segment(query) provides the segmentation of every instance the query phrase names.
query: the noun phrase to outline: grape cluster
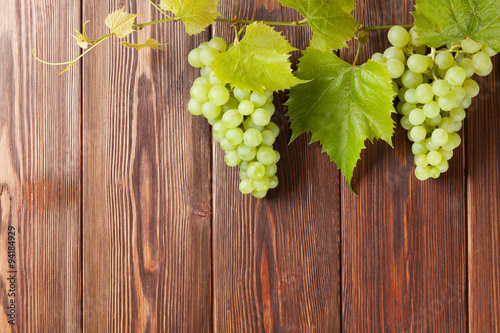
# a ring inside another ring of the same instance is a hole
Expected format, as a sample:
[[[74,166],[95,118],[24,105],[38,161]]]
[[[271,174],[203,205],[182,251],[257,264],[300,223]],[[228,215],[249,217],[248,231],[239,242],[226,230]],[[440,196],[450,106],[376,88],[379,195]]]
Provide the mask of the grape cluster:
[[[263,93],[249,91],[222,85],[220,80],[216,77],[210,66],[216,55],[227,50],[227,44],[222,38],[216,37],[207,42],[203,43],[189,53],[188,61],[192,67],[201,68],[201,76],[194,81],[190,91],[191,98],[188,104],[188,111],[194,115],[203,115],[212,126],[213,136],[225,152],[225,163],[229,166],[234,167],[239,165],[240,191],[245,194],[250,194],[259,199],[265,197],[268,190],[276,188],[278,184],[277,171],[277,164],[281,155],[273,149],[273,145],[279,133],[279,127],[270,120],[275,111],[273,103],[273,91],[267,91]]]
[[[492,72],[493,66],[491,58],[497,53],[487,46],[476,42],[468,38],[439,49],[429,48],[419,42],[414,27],[409,32],[401,26],[395,26],[388,31],[388,40],[393,45],[382,53],[373,54],[372,59],[385,65],[389,75],[393,80],[393,87],[400,100],[397,109],[402,116],[400,122],[402,127],[408,131],[408,138],[413,142],[412,149],[416,166],[415,175],[420,181],[438,177],[449,169],[448,161],[453,157],[453,152],[461,143],[461,138],[458,133],[462,127],[462,122],[466,115],[465,111],[471,104],[472,98],[478,95],[480,89],[478,83],[472,79],[472,75],[487,76]]]

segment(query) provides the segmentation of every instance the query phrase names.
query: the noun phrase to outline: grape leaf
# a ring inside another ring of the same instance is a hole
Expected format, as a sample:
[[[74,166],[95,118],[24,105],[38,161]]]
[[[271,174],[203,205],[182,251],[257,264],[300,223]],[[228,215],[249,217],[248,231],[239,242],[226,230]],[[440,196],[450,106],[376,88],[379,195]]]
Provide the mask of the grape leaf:
[[[160,7],[165,10],[173,12],[175,14],[176,18],[182,20],[185,26],[186,32],[191,35],[200,33],[214,21],[216,17],[220,15],[217,10],[219,4],[219,0],[161,0]]]
[[[311,47],[323,50],[336,50],[347,46],[346,42],[355,36],[355,32],[358,26],[358,22],[353,17],[351,13],[355,8],[354,0],[277,0],[283,5],[289,7],[294,8],[308,20],[313,32],[313,38],[311,42]]]
[[[111,32],[115,34],[119,38],[123,38],[125,37],[134,31],[133,27],[136,16],[143,16],[139,14],[131,14],[124,12],[125,6],[123,8],[112,13],[108,15],[108,16],[105,20],[105,24],[110,28]]]
[[[393,104],[394,93],[391,80],[384,66],[374,61],[369,61],[362,67],[354,67],[340,59],[332,52],[324,52],[310,48],[305,51],[295,75],[302,79],[314,79],[307,83],[298,85],[292,88],[289,93],[289,100],[285,103],[288,107],[287,115],[290,121],[292,130],[292,141],[303,133],[312,132],[311,142],[319,141],[323,145],[323,149],[337,165],[341,170],[350,186],[355,166],[360,157],[361,150],[365,148],[364,141],[368,138],[371,142],[375,138],[382,139],[392,146],[391,138],[394,131],[394,122],[391,117],[391,113],[395,112]]]
[[[494,50],[500,53],[500,1],[496,0],[417,0],[416,11],[412,13],[415,18],[416,33],[420,36],[419,40],[426,45],[436,48],[446,44],[459,41],[469,37],[477,42],[485,44]]]
[[[153,39],[149,39],[144,42],[145,43],[139,44],[135,44],[124,41],[120,43],[126,47],[134,48],[139,51],[144,48],[149,47],[153,49],[153,50],[160,49],[162,48],[158,47],[163,45],[165,44],[160,44],[157,40]]]
[[[82,28],[83,33],[80,32],[76,30],[75,29],[76,35],[73,35],[74,39],[75,38],[77,45],[83,49],[87,49],[89,44],[92,44],[92,42],[90,38],[88,36],[85,29],[86,24],[90,22],[88,19],[83,25],[83,30]]]
[[[273,91],[283,90],[288,89],[296,84],[304,82],[293,76],[288,52],[295,50],[281,34],[270,27],[260,22],[256,22],[246,27],[246,32],[244,37],[241,41],[237,42],[230,48],[226,52],[218,54],[211,64],[216,77],[220,79],[224,85],[228,83],[232,86],[244,89],[262,92],[266,89]]]

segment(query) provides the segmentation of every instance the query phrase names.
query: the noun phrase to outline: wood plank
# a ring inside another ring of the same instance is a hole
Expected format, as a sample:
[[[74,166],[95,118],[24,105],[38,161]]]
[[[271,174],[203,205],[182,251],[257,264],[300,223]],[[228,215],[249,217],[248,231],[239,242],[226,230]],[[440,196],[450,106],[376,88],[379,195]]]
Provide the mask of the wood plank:
[[[200,41],[196,38],[188,38],[180,22],[143,29],[141,39],[154,37],[163,42],[168,42],[163,51],[144,50],[140,53],[131,49],[125,49],[115,40],[108,41],[85,60],[84,72],[84,222],[84,330],[90,332],[102,331],[137,332],[205,332],[211,330],[211,253],[210,234],[211,206],[210,175],[211,149],[207,124],[201,119],[191,116],[187,111],[190,84],[194,78],[194,73],[188,69],[187,54]],[[104,21],[107,14],[126,5],[127,11],[145,14],[141,22],[160,17],[146,1],[116,1],[104,2],[85,0],[83,18],[92,20],[87,29],[94,37],[107,33]]]
[[[500,70],[500,56],[494,59],[494,73],[486,78],[478,78],[481,88],[480,94],[474,101],[468,112],[466,127],[467,133],[466,145],[467,167],[468,226],[469,245],[468,249],[469,277],[469,323],[471,332],[500,332],[500,194],[500,135],[498,130],[500,126],[500,116],[498,112],[498,107],[500,100],[499,88]]]
[[[398,332],[422,331],[431,332],[463,332],[467,330],[467,274],[464,165],[463,147],[457,151],[450,164],[450,170],[437,181],[419,182],[413,175],[413,158],[410,144],[403,129],[398,125],[394,140],[395,150],[382,142],[377,142],[362,153],[362,159],[355,173],[354,186],[360,197],[352,194],[342,179],[342,328],[347,332],[393,331]],[[367,2],[365,26],[413,22],[408,12],[413,10],[412,1],[392,1],[375,0]],[[375,52],[380,52],[389,46],[385,32],[370,33],[371,43],[363,49],[360,60],[364,61]],[[353,49],[341,52],[344,59],[354,60],[354,53]]]
[[[31,55],[31,49],[36,47],[38,56],[49,61],[65,61],[75,57],[81,52],[70,35],[80,24],[80,2],[46,0],[42,6],[39,1],[22,0],[4,2],[0,15],[0,38],[2,45],[0,52],[1,91],[0,106],[0,272],[0,332],[10,332],[45,331],[50,332],[77,332],[81,330],[81,274],[80,217],[81,199],[80,172],[81,168],[80,131],[81,118],[80,109],[80,66],[75,66],[74,70],[62,76],[57,75],[61,68],[48,66],[37,62]],[[15,227],[15,268],[8,267],[8,226]],[[15,300],[16,312],[15,325],[9,324],[7,304]],[[15,295],[8,296],[11,285],[7,278],[15,274]],[[7,273],[13,270],[17,273]]]
[[[339,193],[338,172],[318,144],[308,145],[309,138],[301,137],[289,146],[290,134],[284,112],[281,106],[274,119],[280,127],[281,133],[275,146],[281,153],[278,175],[281,185],[275,190],[270,191],[266,199],[260,200],[238,193],[238,169],[225,166],[223,159],[224,153],[214,142],[213,192],[214,202],[213,228],[214,311],[214,328],[220,332],[306,332],[310,331],[329,332],[340,332],[339,265]],[[298,19],[298,14],[280,6],[276,1],[240,1],[239,18],[293,21]],[[305,48],[310,37],[310,28],[289,28],[284,30],[294,47]],[[229,25],[215,24],[213,36],[222,36],[230,42],[234,36]],[[221,11],[224,17],[232,17],[233,3],[228,1],[222,3]],[[280,105],[286,97],[281,93],[274,104]],[[299,55],[297,51],[292,58],[295,63]]]

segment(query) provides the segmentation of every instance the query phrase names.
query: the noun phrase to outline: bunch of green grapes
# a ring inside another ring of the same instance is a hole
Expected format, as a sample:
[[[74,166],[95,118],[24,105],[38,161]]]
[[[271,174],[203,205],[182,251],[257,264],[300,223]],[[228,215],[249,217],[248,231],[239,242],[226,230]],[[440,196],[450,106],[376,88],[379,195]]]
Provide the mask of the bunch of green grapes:
[[[412,149],[416,166],[415,175],[420,181],[438,177],[449,169],[448,161],[453,157],[453,152],[461,143],[461,138],[458,133],[466,116],[465,110],[470,106],[473,98],[478,95],[480,89],[478,83],[472,79],[473,75],[486,76],[492,72],[493,66],[491,58],[497,53],[487,46],[476,42],[468,38],[460,42],[450,44],[440,49],[428,48],[417,40],[417,35],[413,27],[409,32],[401,26],[395,26],[388,31],[388,39],[393,46],[388,48],[383,54],[375,53],[371,59],[385,65],[388,72],[393,81],[393,86],[400,100],[397,109],[402,116],[400,123],[402,127],[408,131],[408,138],[413,142]]]
[[[239,187],[240,191],[245,194],[250,194],[259,199],[265,197],[268,190],[276,188],[278,184],[277,171],[277,164],[280,158],[280,154],[272,148],[280,129],[275,123],[271,122],[271,118],[275,111],[272,91],[265,91],[265,94],[222,85],[220,80],[216,77],[210,66],[217,54],[227,50],[227,44],[222,38],[216,37],[208,42],[203,43],[189,53],[188,60],[191,66],[201,69],[201,76],[194,81],[190,91],[191,98],[188,104],[188,111],[194,115],[203,115],[212,126],[213,136],[225,152],[225,163],[232,167],[239,166],[239,176],[241,181]]]

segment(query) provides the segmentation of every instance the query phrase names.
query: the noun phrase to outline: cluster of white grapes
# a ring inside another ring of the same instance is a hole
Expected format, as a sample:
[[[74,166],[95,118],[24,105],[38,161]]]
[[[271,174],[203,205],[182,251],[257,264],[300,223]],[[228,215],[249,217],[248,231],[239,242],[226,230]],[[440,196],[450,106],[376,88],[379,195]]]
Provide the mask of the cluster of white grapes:
[[[234,167],[239,165],[240,191],[245,194],[250,194],[259,199],[265,197],[268,190],[276,188],[278,184],[277,171],[277,164],[280,158],[280,154],[272,148],[280,129],[270,120],[275,111],[272,91],[265,91],[265,93],[253,92],[236,88],[232,89],[229,85],[223,86],[212,70],[210,66],[216,55],[227,50],[227,44],[222,38],[216,37],[207,42],[203,43],[189,53],[188,61],[192,67],[201,68],[201,76],[194,81],[190,91],[191,98],[188,104],[188,111],[194,115],[203,115],[212,126],[214,138],[225,152],[225,163],[229,166]]]
[[[384,64],[393,82],[393,87],[400,100],[396,110],[402,115],[401,126],[408,131],[408,138],[413,142],[412,149],[416,166],[415,175],[420,181],[438,177],[449,169],[448,161],[453,157],[453,152],[461,143],[461,138],[457,132],[462,128],[462,122],[466,115],[465,111],[471,104],[471,99],[479,94],[479,84],[472,79],[472,75],[487,76],[492,72],[493,66],[491,58],[497,53],[487,46],[476,42],[468,38],[439,49],[428,48],[417,40],[417,35],[413,27],[409,32],[401,26],[395,26],[388,31],[388,39],[393,46],[388,48],[383,54],[377,52],[371,59]]]

